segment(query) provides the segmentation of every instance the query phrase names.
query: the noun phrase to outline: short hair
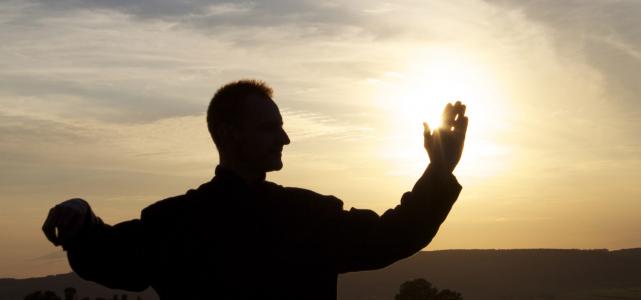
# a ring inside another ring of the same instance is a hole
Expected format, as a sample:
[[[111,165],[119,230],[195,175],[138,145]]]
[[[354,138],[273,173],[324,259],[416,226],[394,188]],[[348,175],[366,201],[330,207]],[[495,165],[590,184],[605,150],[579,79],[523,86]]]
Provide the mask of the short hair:
[[[244,107],[247,99],[252,95],[264,96],[271,99],[274,91],[263,81],[251,79],[244,79],[228,83],[218,89],[210,102],[207,112],[207,126],[214,143],[219,147],[215,134],[216,130],[221,124],[238,125],[242,119]]]

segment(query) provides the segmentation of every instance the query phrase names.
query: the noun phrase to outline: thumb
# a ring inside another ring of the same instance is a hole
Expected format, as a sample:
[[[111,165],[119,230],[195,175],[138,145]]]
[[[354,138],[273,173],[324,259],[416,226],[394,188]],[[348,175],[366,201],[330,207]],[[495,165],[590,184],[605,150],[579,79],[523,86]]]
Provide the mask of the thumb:
[[[423,122],[424,132],[423,131],[424,139],[424,147],[427,149],[429,149],[431,145],[432,135],[432,133],[428,123],[427,122]]]

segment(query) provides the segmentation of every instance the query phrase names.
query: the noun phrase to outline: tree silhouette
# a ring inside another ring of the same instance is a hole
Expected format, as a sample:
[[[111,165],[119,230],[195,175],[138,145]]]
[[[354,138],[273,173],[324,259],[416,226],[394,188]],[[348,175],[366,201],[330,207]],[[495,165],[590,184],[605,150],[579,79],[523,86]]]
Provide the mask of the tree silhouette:
[[[442,300],[461,300],[463,299],[461,294],[457,292],[447,289],[443,289],[445,290],[442,290],[437,294],[435,299]]]
[[[48,291],[37,291],[25,296],[24,300],[61,300],[61,298],[56,294],[52,291],[46,290]]]
[[[72,287],[64,288],[65,300],[74,300],[78,299],[76,297],[77,290],[76,289]]]
[[[463,299],[460,293],[446,289],[440,291],[429,282],[421,277],[410,281],[407,281],[401,284],[399,293],[395,296],[395,300],[463,300]]]

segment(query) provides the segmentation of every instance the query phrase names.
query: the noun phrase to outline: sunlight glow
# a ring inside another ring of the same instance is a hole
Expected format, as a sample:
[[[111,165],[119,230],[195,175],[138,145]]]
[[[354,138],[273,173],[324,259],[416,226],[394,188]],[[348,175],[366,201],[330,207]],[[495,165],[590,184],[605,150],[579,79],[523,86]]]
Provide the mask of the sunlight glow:
[[[491,135],[484,136],[483,132],[502,128],[501,116],[505,110],[505,106],[501,103],[502,97],[490,69],[470,59],[462,53],[447,48],[428,49],[408,63],[405,71],[385,74],[385,79],[375,83],[382,89],[383,104],[390,112],[393,124],[389,139],[384,148],[383,156],[391,160],[396,167],[393,175],[414,175],[422,166],[418,162],[424,162],[427,156],[422,146],[422,122],[427,121],[432,131],[440,125],[443,108],[449,102],[461,101],[468,106],[466,115],[470,116],[470,127],[468,131],[463,160],[467,161],[458,170],[472,175],[485,176],[490,175],[483,167],[484,159],[507,154],[508,149],[496,143]],[[500,169],[496,165],[491,169],[495,172]]]

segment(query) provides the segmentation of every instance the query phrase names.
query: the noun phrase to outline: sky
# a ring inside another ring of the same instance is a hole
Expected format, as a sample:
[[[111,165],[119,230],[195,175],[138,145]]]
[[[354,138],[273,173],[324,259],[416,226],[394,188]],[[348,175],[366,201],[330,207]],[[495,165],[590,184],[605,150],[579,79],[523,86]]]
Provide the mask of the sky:
[[[454,173],[464,188],[453,210],[428,249],[599,248],[617,249],[641,247],[641,21],[641,2],[632,0],[538,1],[497,0],[409,1],[322,1],[288,0],[265,1],[75,0],[1,0],[0,9],[0,277],[33,277],[70,271],[63,252],[47,242],[40,229],[50,207],[72,197],[87,199],[97,214],[110,224],[138,217],[141,209],[156,201],[180,194],[211,179],[218,157],[206,129],[205,110],[213,94],[222,84],[243,78],[262,79],[272,86],[292,143],[284,148],[284,170],[268,174],[268,180],[284,185],[306,188],[342,199],[346,207],[368,208],[380,213],[397,205],[403,192],[409,190],[429,162],[422,144],[422,121],[435,125],[446,102],[460,100],[466,103],[470,123],[463,157]]]

